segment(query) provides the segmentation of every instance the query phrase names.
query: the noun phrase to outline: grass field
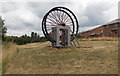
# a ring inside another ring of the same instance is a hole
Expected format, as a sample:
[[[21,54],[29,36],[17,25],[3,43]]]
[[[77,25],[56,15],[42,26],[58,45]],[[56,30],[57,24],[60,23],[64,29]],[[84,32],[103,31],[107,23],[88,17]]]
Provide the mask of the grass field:
[[[18,52],[17,50],[17,55],[8,63],[8,67],[5,73],[8,74],[117,74],[118,72],[118,41],[82,41],[80,42],[81,46],[77,47],[65,48],[56,49],[58,48],[46,47],[46,46],[50,45],[50,42],[37,43],[33,43],[25,45],[16,45]]]

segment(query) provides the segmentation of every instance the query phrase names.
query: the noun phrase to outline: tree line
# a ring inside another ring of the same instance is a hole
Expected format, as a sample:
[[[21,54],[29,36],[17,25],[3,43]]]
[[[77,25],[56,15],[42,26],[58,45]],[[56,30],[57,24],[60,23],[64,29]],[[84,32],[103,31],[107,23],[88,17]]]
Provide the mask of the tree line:
[[[27,34],[20,36],[21,37],[15,36],[8,36],[6,35],[7,31],[7,29],[4,25],[4,20],[2,20],[1,16],[0,19],[0,41],[11,42],[15,43],[19,45],[27,44],[28,43],[41,42],[47,41],[48,40],[44,37],[40,37],[37,33],[33,32],[31,32],[31,36],[27,36]]]
[[[47,41],[48,40],[44,37],[40,37],[39,35],[36,34],[38,33],[31,32],[31,36],[27,36],[26,34],[19,37],[17,36],[6,36],[5,39],[6,42],[13,42],[19,45],[27,44],[28,43],[41,42]]]

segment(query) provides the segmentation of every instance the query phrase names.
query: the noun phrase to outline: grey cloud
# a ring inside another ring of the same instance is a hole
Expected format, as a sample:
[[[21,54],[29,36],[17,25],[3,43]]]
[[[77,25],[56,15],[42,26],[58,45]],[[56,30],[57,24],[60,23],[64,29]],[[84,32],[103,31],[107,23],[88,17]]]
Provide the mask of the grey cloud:
[[[2,5],[2,13],[6,13],[12,11],[14,11],[20,7],[14,2],[3,2]]]
[[[6,24],[6,27],[9,29],[17,31],[18,30],[27,30],[25,29],[29,30],[40,31],[41,29],[40,24],[33,24],[26,22],[23,21],[19,19],[16,20],[19,20],[19,22],[22,24],[18,24],[18,23],[18,21],[17,22],[17,23],[13,24]]]
[[[85,8],[84,15],[87,19],[83,24],[80,25],[83,26],[91,26],[100,25],[105,23],[109,20],[108,19],[105,15],[104,12],[110,9],[110,7],[111,6],[107,5],[107,3],[100,2],[102,3],[97,3],[90,5],[89,5]],[[110,3],[108,3],[108,4],[109,4]]]
[[[27,29],[37,31],[41,31],[42,30],[40,25],[38,24],[36,27],[34,24],[28,23],[24,23],[25,25],[24,29]]]
[[[28,3],[24,4],[26,3],[18,2],[20,3],[14,2],[9,2],[7,3],[3,3],[6,5],[2,7],[4,10],[2,10],[2,12],[4,15],[5,20],[5,24],[8,29],[15,30],[17,33],[17,30],[27,30],[25,29],[33,31],[35,30],[36,31],[40,31],[37,29],[40,29],[40,24],[39,17],[37,20],[35,14],[31,11],[30,11],[33,15],[34,17],[35,15],[35,20],[34,18],[32,22],[31,20],[29,21],[28,21],[21,16],[24,14],[25,15],[29,13],[26,13],[23,9],[23,12],[20,7],[22,6],[20,5],[24,5],[21,7],[26,8],[28,8],[28,5],[27,7]],[[21,11],[24,13],[20,13],[19,14],[19,10],[21,12]],[[18,7],[18,9],[17,9],[13,7]],[[30,9],[26,9],[28,10]]]
[[[30,5],[28,6],[32,8],[29,9],[36,14],[36,15],[42,19],[45,14],[52,8],[58,6],[63,6],[71,4],[70,2],[31,2],[27,3]]]

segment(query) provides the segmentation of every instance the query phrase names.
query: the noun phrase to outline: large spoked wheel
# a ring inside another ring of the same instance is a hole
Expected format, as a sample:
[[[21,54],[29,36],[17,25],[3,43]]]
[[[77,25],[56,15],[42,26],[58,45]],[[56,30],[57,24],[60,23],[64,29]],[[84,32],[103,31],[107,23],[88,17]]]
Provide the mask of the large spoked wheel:
[[[51,34],[51,33],[54,29],[55,27],[60,26],[69,26],[71,31],[70,35],[71,33],[71,41],[74,40],[73,34],[77,34],[78,32],[78,28],[79,28],[77,19],[75,15],[74,16],[73,12],[68,9],[64,7],[56,7],[52,9],[44,16],[42,23],[42,30],[45,36],[48,40],[52,42],[56,42],[56,41]]]

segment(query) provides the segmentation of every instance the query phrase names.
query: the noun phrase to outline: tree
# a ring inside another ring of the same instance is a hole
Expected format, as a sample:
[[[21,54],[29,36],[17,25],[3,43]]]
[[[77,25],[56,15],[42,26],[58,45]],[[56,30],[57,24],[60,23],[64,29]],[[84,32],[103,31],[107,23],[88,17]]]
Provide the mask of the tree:
[[[16,38],[14,42],[18,44],[18,45],[22,45],[25,44],[30,43],[30,37],[25,34],[26,35],[23,35],[17,38],[17,40]]]
[[[76,36],[76,38],[81,38],[80,34],[78,33]]]
[[[1,16],[0,19],[0,41],[2,37],[3,42],[5,39],[5,34],[7,33],[7,29],[4,25],[4,20],[2,20]]]
[[[33,39],[34,35],[34,32],[31,32],[31,36]]]
[[[35,37],[37,37],[37,33],[35,33]]]
[[[37,37],[39,38],[41,36],[38,35]]]

